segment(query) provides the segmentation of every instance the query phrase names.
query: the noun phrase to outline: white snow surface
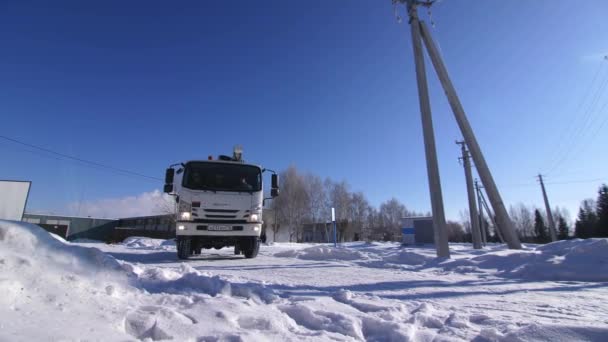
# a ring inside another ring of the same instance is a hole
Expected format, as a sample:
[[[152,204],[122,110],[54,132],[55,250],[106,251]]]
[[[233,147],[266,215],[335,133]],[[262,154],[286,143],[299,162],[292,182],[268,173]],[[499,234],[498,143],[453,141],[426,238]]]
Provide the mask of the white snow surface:
[[[571,240],[544,245],[529,245],[517,252],[495,244],[480,251],[463,244],[451,244],[452,260],[435,259],[433,246],[403,247],[394,243],[350,243],[340,246],[279,243],[262,247],[258,258],[248,259],[235,255],[232,249],[204,250],[202,255],[186,262],[177,261],[174,241],[132,237],[119,245],[83,242],[71,243],[55,238],[37,226],[19,222],[0,221],[0,333],[0,341],[160,341],[513,341],[608,341],[608,239]]]

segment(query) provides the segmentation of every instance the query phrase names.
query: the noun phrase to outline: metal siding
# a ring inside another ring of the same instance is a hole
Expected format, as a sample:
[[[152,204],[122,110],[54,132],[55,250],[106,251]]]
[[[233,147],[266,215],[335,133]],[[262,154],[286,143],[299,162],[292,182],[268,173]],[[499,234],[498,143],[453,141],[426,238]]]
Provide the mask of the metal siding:
[[[426,218],[424,219],[420,219],[414,220],[415,239],[416,243],[427,243],[431,244],[434,243],[434,234],[433,223],[432,218]]]

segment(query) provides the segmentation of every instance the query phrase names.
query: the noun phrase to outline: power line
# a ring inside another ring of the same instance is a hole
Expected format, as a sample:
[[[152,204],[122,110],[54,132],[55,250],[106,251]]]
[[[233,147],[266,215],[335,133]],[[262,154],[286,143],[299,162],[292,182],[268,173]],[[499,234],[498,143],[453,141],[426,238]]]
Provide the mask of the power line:
[[[51,150],[47,148],[42,147],[31,144],[12,138],[6,136],[0,135],[0,138],[15,143],[31,148],[32,148],[64,158],[79,162],[87,165],[124,174],[143,178],[158,181],[162,181],[162,179],[157,177],[153,177],[136,172],[103,164],[98,162],[93,161]],[[34,151],[28,151],[34,153]]]
[[[576,180],[557,182],[549,182],[544,184],[550,184],[554,185],[561,184],[568,184],[585,183],[598,182],[605,181],[608,179],[604,177],[605,178],[600,178],[581,180]]]
[[[599,133],[603,131],[603,127],[608,123],[608,115],[606,115],[601,122],[597,120],[594,120],[592,125],[588,128],[590,133],[580,140],[581,142],[578,146],[578,148],[573,151],[572,156],[571,162],[579,160],[588,146],[592,145]],[[601,115],[608,106],[608,100],[601,108],[599,112]],[[566,171],[572,168],[570,165],[570,168],[560,170],[556,175],[563,175],[565,170]],[[599,115],[598,119],[602,117]]]
[[[608,181],[608,177],[599,177],[597,178],[592,179],[574,180],[558,181],[550,182],[545,182],[546,185],[563,185],[570,184],[600,182],[604,181]],[[519,183],[517,184],[507,184],[504,186],[509,187],[524,187],[537,186],[537,183]]]
[[[566,135],[570,129],[575,123],[578,115],[573,115],[568,125],[564,126],[564,129],[560,132],[555,149],[550,155],[553,161],[557,158],[559,158],[559,151],[561,150],[562,144],[566,137]],[[583,94],[583,96],[581,100],[578,104],[574,113],[576,113],[583,109],[584,105],[587,100],[588,96],[592,90],[596,80],[604,67],[604,63],[600,63],[597,68],[593,78],[587,89]]]
[[[599,85],[582,115],[573,115],[570,123],[562,133],[559,138],[555,152],[552,153],[553,161],[548,169],[546,173],[551,173],[564,163],[572,154],[574,147],[579,147],[581,142],[585,137],[593,124],[600,116],[594,118],[593,114],[604,90],[608,84],[608,72],[606,72],[603,81],[599,80]],[[586,101],[600,72],[605,64],[608,63],[608,58],[605,58],[600,64],[591,83],[588,91],[584,95],[576,111],[577,113],[583,108]],[[574,127],[571,136],[567,140],[565,135],[569,127]],[[564,141],[569,141],[570,145],[563,146]],[[575,125],[577,118],[579,124]],[[566,149],[562,152],[562,146]]]

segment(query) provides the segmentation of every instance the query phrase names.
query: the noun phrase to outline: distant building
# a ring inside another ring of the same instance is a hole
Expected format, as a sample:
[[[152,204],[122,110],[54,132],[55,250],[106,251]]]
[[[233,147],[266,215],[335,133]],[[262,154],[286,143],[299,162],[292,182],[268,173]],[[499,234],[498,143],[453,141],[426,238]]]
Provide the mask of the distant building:
[[[308,242],[325,243],[333,241],[333,223],[318,223],[316,224],[304,224],[302,234],[302,242]]]
[[[430,244],[434,243],[434,229],[432,217],[428,216],[422,216],[420,217],[405,217],[401,219],[402,235],[402,244]]]
[[[174,215],[158,215],[115,219],[84,217],[37,214],[25,213],[23,219],[24,222],[32,223],[37,225],[50,232],[60,236],[68,240],[83,239],[91,239],[109,242],[119,242],[130,236],[141,236],[155,238],[162,238],[166,239],[175,237]]]
[[[112,241],[121,241],[130,236],[142,236],[154,238],[169,239],[175,237],[175,216],[170,214],[165,215],[159,215],[124,218],[117,220],[117,224],[112,234]]]
[[[106,241],[115,227],[117,222],[115,219],[99,218],[52,215],[24,213],[22,221],[38,225],[48,231],[69,240],[84,238]]]

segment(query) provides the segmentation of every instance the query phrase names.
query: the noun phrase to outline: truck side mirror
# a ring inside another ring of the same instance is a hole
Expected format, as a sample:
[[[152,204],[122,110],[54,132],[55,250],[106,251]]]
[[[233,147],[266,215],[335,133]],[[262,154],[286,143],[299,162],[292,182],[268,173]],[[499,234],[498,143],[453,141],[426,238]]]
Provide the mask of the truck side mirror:
[[[166,168],[165,179],[165,184],[172,184],[174,180],[174,178],[175,170],[172,168],[168,168],[167,170]]]
[[[271,179],[271,188],[273,189],[277,189],[279,188],[279,184],[278,175],[276,174],[272,174]]]
[[[171,193],[173,190],[173,186],[174,176],[175,170],[172,168],[168,168],[167,170],[166,168],[165,178],[165,182],[164,189],[163,189],[165,193]]]
[[[278,196],[279,194],[279,189],[277,188],[271,188],[271,197],[274,198]]]

